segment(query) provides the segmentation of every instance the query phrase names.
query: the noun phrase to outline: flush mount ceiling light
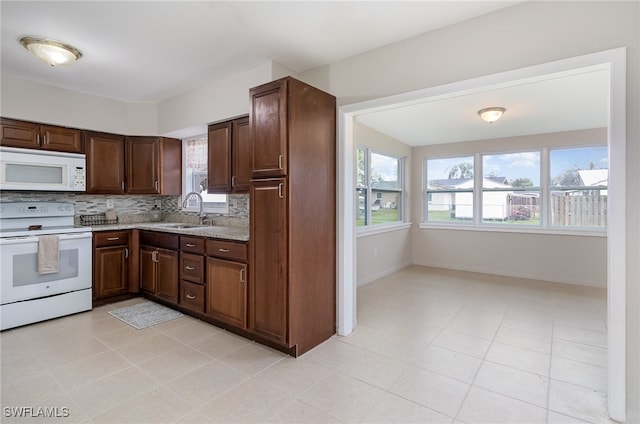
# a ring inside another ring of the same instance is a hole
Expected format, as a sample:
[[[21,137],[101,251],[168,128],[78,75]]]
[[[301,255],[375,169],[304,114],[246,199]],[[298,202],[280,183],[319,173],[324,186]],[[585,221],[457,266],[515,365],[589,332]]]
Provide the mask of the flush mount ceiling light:
[[[52,66],[71,64],[82,57],[82,53],[72,46],[53,40],[45,38],[27,36],[20,39],[20,43],[36,58]]]
[[[496,121],[501,118],[506,109],[501,107],[492,107],[479,110],[478,113],[483,120],[489,123],[492,123]]]

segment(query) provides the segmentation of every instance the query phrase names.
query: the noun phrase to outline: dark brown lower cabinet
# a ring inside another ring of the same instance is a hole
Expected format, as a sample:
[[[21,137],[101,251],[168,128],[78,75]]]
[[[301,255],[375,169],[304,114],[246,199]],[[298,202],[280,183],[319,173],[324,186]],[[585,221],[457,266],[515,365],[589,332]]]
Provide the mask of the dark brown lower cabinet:
[[[98,300],[129,293],[129,259],[130,255],[129,242],[129,231],[109,231],[107,232],[98,232],[94,233],[94,252],[93,275],[93,299]]]
[[[248,270],[247,265],[243,263],[208,257],[206,266],[207,274],[206,313],[215,318],[242,329],[246,328],[247,320],[247,286]]]
[[[144,231],[140,233],[140,286],[143,291],[147,293],[173,303],[178,303],[179,295],[179,255],[177,250],[178,246],[178,236],[164,233],[157,233]]]

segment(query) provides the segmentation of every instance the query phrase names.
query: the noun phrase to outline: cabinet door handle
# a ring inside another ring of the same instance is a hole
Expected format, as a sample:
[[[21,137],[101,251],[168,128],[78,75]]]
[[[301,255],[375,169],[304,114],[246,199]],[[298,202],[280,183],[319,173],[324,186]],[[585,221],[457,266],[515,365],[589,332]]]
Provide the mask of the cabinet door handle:
[[[283,161],[284,157],[283,155],[279,155],[278,162],[279,169],[283,169]]]
[[[191,266],[185,266],[185,269],[188,270],[195,270],[195,267]]]
[[[158,251],[156,250],[152,252],[152,261],[154,262],[158,262],[157,256],[158,252]]]
[[[232,176],[231,181],[231,186],[234,187],[235,187],[235,176]]]
[[[186,294],[185,298],[186,297],[188,299],[192,300],[196,299],[196,296],[190,294]]]
[[[129,250],[130,249],[126,248],[124,250],[125,257],[124,255],[125,259],[127,259],[129,258]]]
[[[279,183],[281,184],[278,184],[278,195],[280,199],[282,199],[284,198],[283,193],[283,183]]]
[[[241,269],[240,270],[240,282],[243,283],[245,282],[244,273],[245,269],[243,268]]]
[[[123,192],[125,189],[125,183],[123,180],[121,183],[121,188]]]
[[[160,190],[159,189],[159,182],[157,181],[155,181],[154,186],[156,191]]]
[[[36,140],[38,145],[40,145],[40,134],[37,134],[36,139],[38,140]]]
[[[229,249],[223,248],[220,248],[218,249],[220,253],[221,252],[226,253],[230,251]]]
[[[195,247],[195,244],[189,243],[184,244],[187,246],[185,247]]]
[[[108,241],[112,241],[119,240],[119,237],[108,237],[107,239]]]

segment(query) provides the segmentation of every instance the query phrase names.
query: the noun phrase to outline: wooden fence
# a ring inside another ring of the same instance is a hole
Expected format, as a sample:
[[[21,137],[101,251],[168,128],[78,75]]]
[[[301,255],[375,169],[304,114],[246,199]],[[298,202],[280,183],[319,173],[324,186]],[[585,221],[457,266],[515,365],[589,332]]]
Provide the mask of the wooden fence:
[[[581,195],[555,194],[551,195],[552,203],[552,225],[580,226],[587,227],[607,226],[607,195]]]

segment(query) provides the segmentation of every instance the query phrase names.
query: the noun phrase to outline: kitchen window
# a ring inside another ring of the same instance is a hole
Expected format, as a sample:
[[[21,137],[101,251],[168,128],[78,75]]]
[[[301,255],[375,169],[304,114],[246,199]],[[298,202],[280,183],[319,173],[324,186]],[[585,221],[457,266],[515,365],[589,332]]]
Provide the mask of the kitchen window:
[[[182,202],[186,194],[192,192],[200,193],[203,199],[205,212],[214,213],[221,213],[225,214],[229,212],[228,201],[228,196],[225,194],[207,194],[207,187],[208,165],[208,143],[207,134],[183,140],[183,193],[180,202],[181,209],[186,212],[198,212],[200,207],[196,196],[191,196],[186,207],[182,207]]]
[[[608,160],[607,146],[600,145],[565,148],[542,148],[536,150],[486,154],[477,153],[471,156],[425,159],[424,220],[426,224],[445,225],[523,229],[601,231],[606,229],[607,214]]]
[[[402,204],[403,194],[403,158],[372,151],[368,147],[358,146],[357,151],[356,199],[357,209],[356,225],[361,227],[375,225],[397,223],[403,222]]]

